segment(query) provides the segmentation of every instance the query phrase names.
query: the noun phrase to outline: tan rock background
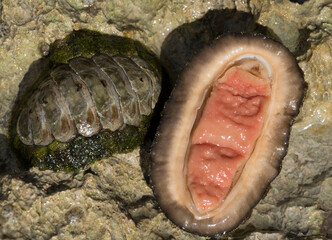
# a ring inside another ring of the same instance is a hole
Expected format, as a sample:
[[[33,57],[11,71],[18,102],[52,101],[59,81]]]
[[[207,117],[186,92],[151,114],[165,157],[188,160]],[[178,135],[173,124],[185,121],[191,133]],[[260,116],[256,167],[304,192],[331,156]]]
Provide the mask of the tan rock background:
[[[269,29],[271,34],[277,38],[295,54],[305,77],[308,86],[301,112],[293,126],[288,153],[284,160],[280,174],[271,185],[268,194],[254,209],[250,218],[235,231],[225,236],[241,239],[332,239],[332,52],[332,0],[289,1],[285,0],[264,1],[252,0],[199,1],[125,0],[2,0],[1,4],[0,45],[0,239],[205,239],[180,230],[168,221],[158,207],[151,190],[144,179],[141,167],[139,149],[127,155],[118,155],[98,162],[76,175],[61,172],[41,171],[34,169],[23,172],[18,169],[14,156],[8,148],[7,135],[10,112],[19,89],[24,87],[19,84],[32,63],[48,53],[48,47],[54,40],[62,38],[75,29],[86,28],[112,34],[122,35],[139,40],[148,46],[157,54],[172,58],[172,51],[164,41],[172,31],[208,15],[209,10],[220,11],[230,9],[252,14],[257,23]],[[196,36],[200,43],[209,42],[204,37],[211,37],[202,26],[212,24],[204,21],[198,25],[192,24],[181,36],[185,39]],[[198,49],[191,45],[191,53],[184,53],[182,64]],[[183,64],[178,66],[170,75],[175,76],[181,71]],[[206,19],[218,21],[218,18],[211,17]]]

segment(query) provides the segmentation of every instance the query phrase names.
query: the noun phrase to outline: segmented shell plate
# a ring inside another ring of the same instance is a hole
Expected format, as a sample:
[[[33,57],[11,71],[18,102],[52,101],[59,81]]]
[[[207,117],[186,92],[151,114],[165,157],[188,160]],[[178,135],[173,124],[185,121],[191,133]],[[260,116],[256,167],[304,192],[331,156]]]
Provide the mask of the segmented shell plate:
[[[20,140],[27,145],[49,145],[54,139],[63,142],[67,142],[75,138],[78,134],[87,137],[93,136],[102,129],[107,129],[113,131],[119,130],[126,124],[134,126],[139,126],[141,119],[141,115],[150,115],[157,101],[161,88],[160,80],[151,65],[138,56],[108,55],[101,52],[89,58],[81,57],[73,58],[66,64],[61,65],[52,70],[49,76],[43,81],[26,102],[19,115],[17,123],[17,132]]]

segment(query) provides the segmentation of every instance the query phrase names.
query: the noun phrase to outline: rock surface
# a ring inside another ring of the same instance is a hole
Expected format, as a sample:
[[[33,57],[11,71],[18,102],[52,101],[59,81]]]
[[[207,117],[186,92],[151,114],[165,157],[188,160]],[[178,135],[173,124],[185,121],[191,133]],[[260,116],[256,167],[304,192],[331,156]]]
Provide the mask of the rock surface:
[[[13,155],[8,148],[7,135],[10,112],[18,92],[25,88],[20,83],[31,64],[48,52],[48,47],[54,40],[62,38],[74,29],[85,28],[130,37],[141,41],[162,57],[166,67],[171,63],[178,67],[169,74],[174,78],[180,73],[187,61],[214,37],[216,29],[222,25],[227,31],[247,21],[242,18],[221,24],[221,14],[226,9],[251,14],[256,23],[267,29],[267,34],[278,39],[296,55],[308,86],[301,112],[293,126],[288,153],[283,162],[280,174],[272,183],[267,195],[254,209],[251,217],[236,230],[223,237],[251,239],[332,239],[332,163],[331,159],[332,133],[332,0],[294,1],[280,0],[260,1],[256,0],[246,1],[235,0],[213,1],[137,1],[57,0],[2,0],[1,4],[0,41],[0,239],[205,239],[185,232],[173,225],[161,212],[145,179],[141,167],[146,159],[139,149],[129,154],[116,156],[97,162],[88,168],[75,175],[61,172],[41,171],[34,168],[24,172],[20,171]],[[169,39],[187,48],[179,54],[175,45],[167,45]],[[179,61],[176,65],[174,59]]]

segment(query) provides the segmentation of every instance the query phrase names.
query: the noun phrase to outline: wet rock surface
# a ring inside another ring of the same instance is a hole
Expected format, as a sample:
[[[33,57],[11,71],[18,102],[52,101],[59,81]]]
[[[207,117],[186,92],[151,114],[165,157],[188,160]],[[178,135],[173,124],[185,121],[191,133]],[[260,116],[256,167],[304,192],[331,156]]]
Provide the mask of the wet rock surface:
[[[130,37],[141,41],[164,59],[165,67],[176,66],[169,75],[176,80],[188,60],[222,31],[215,33],[221,25],[227,30],[248,23],[245,28],[264,29],[266,34],[279,40],[294,53],[304,74],[308,88],[300,114],[294,123],[289,144],[289,151],[283,162],[280,174],[272,183],[267,195],[254,209],[249,219],[234,231],[221,238],[260,239],[327,239],[332,237],[332,163],[331,159],[332,137],[332,63],[332,2],[328,0],[312,1],[232,1],[151,1],[126,1],[122,2],[86,0],[74,1],[65,0],[15,1],[3,0],[1,4],[0,39],[0,193],[0,239],[205,239],[185,232],[173,225],[160,210],[144,177],[141,166],[145,166],[147,160],[139,149],[129,154],[114,156],[95,163],[77,174],[38,170],[34,168],[23,172],[8,147],[7,136],[10,112],[18,92],[25,87],[19,84],[32,63],[47,53],[49,44],[55,40],[62,38],[74,29],[87,28],[93,30]],[[175,39],[181,40],[186,49],[178,53]],[[221,16],[227,10],[232,20],[226,20]],[[233,12],[238,18],[232,18]]]

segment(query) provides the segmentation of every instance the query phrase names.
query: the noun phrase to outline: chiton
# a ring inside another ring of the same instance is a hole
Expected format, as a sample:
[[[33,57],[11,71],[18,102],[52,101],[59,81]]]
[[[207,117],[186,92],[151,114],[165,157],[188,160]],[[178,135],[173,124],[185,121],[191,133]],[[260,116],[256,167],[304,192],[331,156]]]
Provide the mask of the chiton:
[[[11,137],[15,151],[30,165],[37,166],[43,169],[65,170],[74,171],[102,157],[107,156],[115,152],[127,152],[142,143],[161,89],[160,67],[154,55],[138,42],[125,38],[117,37],[86,30],[74,32],[63,40],[56,42],[51,48],[51,58],[52,66],[38,79],[17,104],[13,116],[11,131]]]
[[[295,59],[288,49],[279,43],[260,35],[231,34],[221,37],[195,57],[186,69],[167,103],[152,150],[152,162],[151,177],[154,192],[161,207],[168,218],[184,230],[201,235],[212,236],[223,234],[234,229],[250,214],[251,210],[264,195],[269,184],[278,174],[281,162],[287,151],[290,128],[302,102],[304,87],[303,75],[297,64]]]

